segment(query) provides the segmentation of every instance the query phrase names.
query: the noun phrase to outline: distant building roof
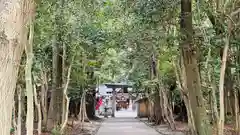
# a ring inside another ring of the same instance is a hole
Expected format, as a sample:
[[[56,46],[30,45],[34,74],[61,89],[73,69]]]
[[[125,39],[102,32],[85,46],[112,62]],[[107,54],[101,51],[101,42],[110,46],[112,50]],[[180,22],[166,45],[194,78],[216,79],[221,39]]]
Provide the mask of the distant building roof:
[[[124,83],[106,83],[103,85],[105,85],[109,88],[122,88],[127,87],[128,88],[133,87],[131,85]]]
[[[117,92],[123,88],[126,88],[127,86],[128,90],[128,91],[132,91],[132,87],[131,89],[132,86],[125,83],[106,83],[102,84],[98,85],[100,86],[96,86],[96,91],[99,91],[99,94],[102,95],[107,95],[105,94],[110,93],[114,90],[111,88],[115,88],[116,92]]]
[[[139,98],[134,101],[137,103],[138,103],[148,100],[148,98],[146,97],[141,97],[143,98]]]

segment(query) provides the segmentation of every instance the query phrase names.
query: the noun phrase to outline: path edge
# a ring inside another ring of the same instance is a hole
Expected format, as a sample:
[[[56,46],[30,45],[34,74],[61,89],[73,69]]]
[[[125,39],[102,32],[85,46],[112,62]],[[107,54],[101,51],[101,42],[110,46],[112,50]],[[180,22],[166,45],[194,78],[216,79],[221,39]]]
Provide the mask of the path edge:
[[[173,135],[171,134],[165,133],[160,131],[149,123],[148,122],[148,121],[143,120],[140,118],[135,118],[137,119],[141,122],[142,122],[147,126],[153,129],[157,132],[162,135]],[[182,132],[178,132],[180,133],[176,132],[176,134],[186,135],[186,133]],[[172,130],[169,128],[168,128],[168,129]],[[174,132],[174,131],[173,130],[173,132]]]
[[[97,135],[98,132],[102,125],[105,120],[106,119],[102,118],[101,119],[98,126],[91,135]]]
[[[135,118],[137,119],[141,122],[142,122],[149,127],[153,129],[157,132],[162,135],[170,135],[165,133],[164,133],[158,130],[150,124],[149,123],[145,121],[140,118]]]

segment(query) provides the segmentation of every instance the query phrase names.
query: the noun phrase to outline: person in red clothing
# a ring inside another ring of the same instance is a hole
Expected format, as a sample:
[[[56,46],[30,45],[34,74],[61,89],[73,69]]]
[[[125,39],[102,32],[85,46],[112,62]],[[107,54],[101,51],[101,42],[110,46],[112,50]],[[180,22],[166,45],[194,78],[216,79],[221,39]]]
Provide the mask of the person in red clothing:
[[[98,103],[97,101],[96,110],[100,110],[99,109],[102,104],[102,97],[100,97]]]

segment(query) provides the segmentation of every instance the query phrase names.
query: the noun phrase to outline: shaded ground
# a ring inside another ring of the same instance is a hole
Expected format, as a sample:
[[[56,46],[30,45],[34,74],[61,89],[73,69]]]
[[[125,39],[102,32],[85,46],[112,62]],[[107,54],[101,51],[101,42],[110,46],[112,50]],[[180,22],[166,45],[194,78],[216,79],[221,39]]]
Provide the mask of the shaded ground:
[[[186,123],[179,121],[175,121],[176,126],[176,130],[175,131],[171,131],[168,127],[167,125],[154,125],[154,123],[152,123],[148,122],[147,118],[143,118],[139,119],[139,120],[145,123],[156,130],[164,135],[187,135],[188,133],[188,127],[187,123]],[[234,128],[233,124],[225,124],[224,135],[233,135],[234,133]],[[217,127],[215,126],[212,127],[213,131],[213,135],[217,135]]]
[[[73,121],[70,117],[67,127],[66,132],[65,131],[64,135],[95,135],[101,125],[103,119],[93,120],[90,122],[84,122],[83,125],[83,131],[81,128],[81,122],[76,120]],[[53,133],[43,133],[40,135],[53,135]],[[60,133],[58,132],[54,134],[58,135]],[[34,133],[37,135],[37,132]]]
[[[100,127],[103,120],[104,119],[98,119],[100,120],[96,120],[89,122],[84,122],[83,129],[82,131],[81,128],[81,123],[80,121],[76,121],[74,122],[74,126],[72,127],[69,126],[68,130],[67,134],[68,132],[68,135],[92,135],[96,134],[96,133]]]
[[[176,131],[172,131],[168,126],[169,125],[163,125],[165,124],[161,125],[156,125],[153,123],[148,122],[147,118],[141,118],[143,119],[138,119],[148,125],[150,127],[151,127],[161,134],[164,135],[186,135],[184,134],[186,127],[186,126],[184,123],[183,125],[181,124],[179,125],[176,123],[177,130]]]

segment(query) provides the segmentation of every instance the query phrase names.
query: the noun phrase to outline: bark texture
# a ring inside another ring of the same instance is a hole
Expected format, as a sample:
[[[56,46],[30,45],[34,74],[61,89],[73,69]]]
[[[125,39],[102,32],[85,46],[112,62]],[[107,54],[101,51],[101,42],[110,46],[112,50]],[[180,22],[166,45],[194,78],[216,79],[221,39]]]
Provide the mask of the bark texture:
[[[30,23],[29,41],[25,46],[25,52],[27,57],[25,69],[26,88],[27,94],[27,114],[26,123],[27,135],[33,135],[34,125],[34,96],[33,89],[32,76],[32,72],[33,56],[34,58],[33,51],[33,37],[34,33],[33,16],[35,14],[31,14],[30,20],[29,24]],[[33,6],[33,3],[31,3],[31,6]]]
[[[21,135],[21,131],[22,119],[22,113],[21,115],[22,111],[22,105],[21,107],[22,103],[21,104],[22,100],[21,102],[22,95],[21,97],[22,93],[22,90],[20,85],[18,85],[18,109],[17,124],[17,128],[16,135]]]
[[[182,37],[182,42],[180,46],[182,52],[181,53],[183,57],[183,61],[186,73],[186,85],[189,93],[190,101],[190,105],[192,109],[193,117],[194,121],[193,121],[196,127],[196,131],[195,135],[207,135],[211,134],[210,125],[210,124],[207,119],[206,110],[205,106],[204,105],[203,97],[201,91],[201,87],[199,71],[197,59],[198,59],[198,50],[197,46],[193,44],[193,39],[192,34],[193,36],[192,15],[192,1],[190,0],[181,0],[181,20],[180,24]]]
[[[38,135],[41,135],[42,131],[42,112],[40,102],[38,99],[38,95],[37,92],[36,87],[35,85],[33,89],[34,93],[34,102],[37,110],[38,122],[38,128],[37,126]]]
[[[61,120],[63,120],[61,130],[62,134],[66,126],[68,121],[69,107],[70,99],[67,94],[68,87],[70,80],[72,66],[72,62],[71,65],[69,67],[67,74],[67,79],[64,89],[64,96],[66,101],[66,105],[62,106],[66,108],[63,109],[63,112],[66,112],[62,114],[66,117],[65,118]]]
[[[14,100],[14,95],[19,67],[21,57],[24,47],[21,40],[24,36],[25,25],[27,24],[27,14],[24,14],[22,11],[29,12],[29,8],[26,8],[29,1],[27,0],[17,1],[19,0],[2,0],[0,3],[0,79],[0,100],[1,104],[0,108],[1,112],[0,119],[0,134],[5,135],[9,134],[11,126],[12,109],[12,105]]]
[[[48,71],[42,71],[44,70],[43,66],[41,70],[41,104],[40,102],[41,107],[43,120],[42,121],[42,125],[45,129],[47,125],[47,114],[48,116],[47,112],[48,104],[47,99],[48,85],[47,78],[47,74],[46,72]]]

